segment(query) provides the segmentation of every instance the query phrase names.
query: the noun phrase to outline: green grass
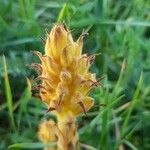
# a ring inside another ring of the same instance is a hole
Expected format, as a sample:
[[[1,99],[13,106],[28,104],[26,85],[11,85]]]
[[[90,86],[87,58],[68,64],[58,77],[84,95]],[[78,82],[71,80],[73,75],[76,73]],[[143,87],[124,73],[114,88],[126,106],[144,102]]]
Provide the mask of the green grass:
[[[13,103],[11,91],[10,85],[8,77],[7,66],[5,56],[3,56],[3,60],[4,72],[4,80],[5,92],[7,103],[9,115],[11,127],[15,132],[16,129],[14,120],[13,109]]]
[[[21,148],[24,149],[22,148],[31,149],[35,149],[48,147],[52,147],[56,145],[55,143],[45,144],[37,142],[38,143],[22,143],[18,144],[20,143],[9,146],[9,149]]]
[[[83,29],[89,31],[89,36],[86,37],[83,50],[89,54],[102,53],[96,57],[96,62],[92,65],[91,71],[96,73],[98,78],[104,75],[105,77],[102,81],[104,88],[96,88],[91,93],[95,100],[95,106],[88,114],[88,118],[83,115],[78,118],[80,141],[85,149],[116,150],[121,148],[135,150],[150,150],[150,135],[149,131],[150,125],[150,72],[150,18],[149,11],[150,5],[149,0],[88,0],[78,0],[80,1],[70,0],[66,1],[50,0],[42,0],[42,4],[40,0],[1,0],[0,3],[0,150],[5,150],[9,148],[14,149],[41,149],[46,145],[39,143],[37,136],[38,125],[41,120],[52,118],[51,114],[45,114],[47,108],[39,101],[32,97],[27,84],[26,77],[31,78],[35,77],[35,73],[30,70],[26,66],[32,62],[38,62],[37,58],[32,55],[31,50],[38,50],[43,52],[44,47],[38,37],[41,36],[45,39],[45,29],[50,30],[54,23],[65,22],[73,31],[74,39],[77,39]],[[99,106],[104,103],[107,106]]]

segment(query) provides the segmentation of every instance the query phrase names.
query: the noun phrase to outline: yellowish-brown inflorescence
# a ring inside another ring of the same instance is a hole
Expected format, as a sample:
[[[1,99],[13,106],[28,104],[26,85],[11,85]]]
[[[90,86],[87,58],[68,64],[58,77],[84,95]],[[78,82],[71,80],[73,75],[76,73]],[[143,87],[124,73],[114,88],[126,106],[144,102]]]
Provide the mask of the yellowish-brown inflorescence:
[[[95,55],[88,56],[87,54],[82,54],[83,40],[84,36],[88,33],[82,33],[76,42],[74,42],[71,33],[64,24],[58,24],[53,27],[50,33],[47,33],[47,39],[45,42],[45,54],[43,55],[37,51],[33,52],[40,58],[41,64],[34,63],[30,65],[38,71],[38,77],[33,81],[41,81],[41,83],[33,86],[33,90],[38,90],[38,95],[42,101],[46,104],[48,108],[48,112],[52,112],[57,118],[58,126],[53,121],[45,122],[40,127],[39,132],[39,136],[41,140],[46,142],[57,141],[57,149],[67,150],[72,149],[77,149],[78,137],[76,129],[77,128],[75,122],[77,116],[83,113],[86,114],[87,111],[92,107],[94,103],[93,99],[88,95],[92,88],[99,85],[96,79],[95,74],[89,72],[89,68],[95,57]],[[44,130],[50,130],[54,132],[54,134],[49,134]]]

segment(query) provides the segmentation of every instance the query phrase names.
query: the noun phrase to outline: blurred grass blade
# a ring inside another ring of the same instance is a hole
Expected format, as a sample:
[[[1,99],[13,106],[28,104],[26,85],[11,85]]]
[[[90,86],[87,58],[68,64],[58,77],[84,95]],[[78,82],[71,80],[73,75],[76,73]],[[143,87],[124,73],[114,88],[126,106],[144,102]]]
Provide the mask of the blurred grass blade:
[[[20,10],[20,11],[22,18],[26,19],[24,18],[26,18],[26,13],[25,8],[24,1],[20,0],[19,1],[20,8],[19,6]]]
[[[7,103],[3,103],[5,104],[0,105],[0,111],[1,111],[6,108],[7,108]]]
[[[17,121],[18,129],[19,131],[20,124],[22,117],[23,113],[26,114],[27,114],[27,109],[26,111],[28,102],[30,100],[31,96],[31,91],[30,93],[29,88],[26,88],[20,99],[19,98],[20,104],[20,108],[18,112],[18,116]]]
[[[118,25],[133,26],[138,26],[149,27],[150,26],[150,22],[146,21],[137,21],[131,20],[127,19],[129,20],[116,20],[118,21],[112,20],[108,20],[104,21],[106,20],[99,22],[99,24],[110,25]]]
[[[99,150],[94,147],[93,146],[81,143],[80,142],[80,146],[88,150]]]
[[[13,46],[20,45],[27,43],[32,43],[39,42],[39,40],[35,38],[21,38],[23,39],[19,39],[12,41],[9,42],[8,40],[6,44],[5,42],[3,45],[3,47],[9,46]]]
[[[24,91],[20,99],[19,98],[20,103],[20,107],[18,113],[17,121],[18,129],[19,131],[21,120],[23,117],[22,117],[24,112],[25,115],[27,115],[27,105],[30,99],[32,94],[31,91],[31,84],[29,79],[27,78],[26,77],[27,83],[27,87]],[[30,127],[32,126],[29,124],[30,122],[28,121],[29,128]]]
[[[128,123],[130,118],[130,116],[132,112],[132,111],[137,103],[138,101],[138,97],[140,93],[140,90],[142,86],[143,80],[143,73],[141,73],[140,78],[138,83],[137,88],[134,94],[132,101],[131,100],[131,105],[129,106],[129,110],[128,111],[124,122],[122,128],[122,133],[121,131],[122,135],[123,137],[125,133],[125,131],[127,128]]]
[[[137,123],[128,133],[125,138],[126,139],[130,139],[128,138],[132,137],[133,134],[139,127],[140,129],[141,121]]]
[[[38,142],[36,143],[20,143],[14,144],[10,146],[9,145],[9,149],[16,149],[21,148],[24,149],[22,148],[29,149],[35,149],[49,147],[53,147],[57,144],[56,143],[52,143],[46,144]]]
[[[131,150],[138,150],[132,143],[126,140],[123,140],[123,143],[127,145],[127,146],[131,148]]]
[[[99,113],[91,122],[91,124],[90,122],[91,126],[93,126],[98,123],[100,119],[102,114],[110,109],[114,106],[119,103],[119,101],[125,96],[123,95],[122,95],[114,100],[112,100],[112,102],[107,106],[105,107],[107,108],[105,108],[101,111]]]
[[[0,21],[1,27],[2,27],[9,30],[10,28],[8,24],[3,18],[4,17],[0,16]]]
[[[9,80],[8,76],[7,67],[5,56],[3,56],[3,60],[4,72],[4,81],[5,91],[7,103],[7,105],[9,113],[10,123],[13,130],[15,131],[16,128],[15,125],[13,113],[13,103],[11,91]]]
[[[102,125],[101,126],[102,130],[100,138],[100,143],[99,148],[103,146],[102,150],[107,149],[108,149],[108,127],[109,129],[108,124],[108,120],[110,112],[111,107],[106,109],[104,107],[104,111],[105,110],[102,115]],[[104,101],[107,107],[109,104],[109,98],[108,89],[105,95],[105,100]]]
[[[112,93],[112,97],[116,97],[120,92],[120,90],[119,90],[121,86],[121,83],[123,78],[125,67],[125,65],[126,63],[124,58],[122,65],[121,66],[121,70],[119,76],[119,78],[114,88]]]
[[[126,20],[99,20],[99,18],[95,17],[89,17],[85,19],[83,19],[79,22],[75,21],[70,22],[69,26],[72,28],[76,28],[74,27],[78,28],[83,27],[90,25],[118,25],[127,26],[131,26],[146,27],[150,27],[150,22],[146,21],[140,21],[128,20],[130,19]]]
[[[61,10],[60,11],[60,12],[57,19],[57,23],[59,23],[63,21],[67,8],[67,4],[64,4]]]
[[[95,3],[95,14],[97,17],[101,17],[103,14],[103,6],[104,0],[96,0]]]

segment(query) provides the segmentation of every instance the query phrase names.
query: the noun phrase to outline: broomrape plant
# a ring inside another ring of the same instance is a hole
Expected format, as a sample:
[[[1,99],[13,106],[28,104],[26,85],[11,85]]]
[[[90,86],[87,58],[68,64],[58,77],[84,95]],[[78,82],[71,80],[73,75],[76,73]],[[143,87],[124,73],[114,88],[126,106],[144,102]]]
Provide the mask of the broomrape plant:
[[[67,27],[63,24],[56,24],[52,29],[50,33],[48,31],[46,41],[43,41],[45,45],[45,53],[43,56],[39,51],[34,51],[34,54],[38,56],[41,62],[40,64],[36,63],[31,64],[31,67],[35,69],[38,73],[38,77],[34,79],[36,85],[31,88],[39,92],[34,95],[39,97],[42,101],[42,102],[46,104],[48,108],[47,112],[51,112],[55,115],[57,119],[57,123],[52,120],[42,122],[39,127],[38,135],[40,140],[45,143],[56,142],[58,146],[51,148],[46,149],[53,150],[75,150],[79,149],[79,139],[77,131],[76,118],[82,113],[86,114],[86,113],[94,104],[93,98],[88,95],[92,88],[101,84],[96,80],[96,76],[94,73],[90,73],[89,70],[91,64],[95,58],[95,55],[88,56],[87,54],[82,54],[83,40],[87,33],[82,33],[76,42],[74,42],[71,33]],[[40,80],[42,82],[39,84],[36,82]]]

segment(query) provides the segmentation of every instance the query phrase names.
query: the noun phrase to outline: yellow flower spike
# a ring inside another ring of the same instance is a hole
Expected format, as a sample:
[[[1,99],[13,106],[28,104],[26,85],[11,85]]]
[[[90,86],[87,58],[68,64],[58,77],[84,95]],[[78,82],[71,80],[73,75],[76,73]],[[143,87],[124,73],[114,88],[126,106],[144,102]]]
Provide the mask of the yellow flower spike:
[[[41,61],[41,64],[37,64],[35,63],[30,66],[36,69],[38,73],[38,77],[34,81],[35,83],[40,80],[42,81],[39,85],[33,84],[35,85],[32,90],[40,91],[36,94],[48,107],[48,112],[52,113],[56,116],[57,120],[57,124],[54,126],[52,126],[52,123],[48,123],[51,128],[46,128],[45,125],[41,126],[39,133],[43,133],[39,136],[44,138],[40,138],[43,142],[47,142],[47,137],[51,136],[52,140],[54,138],[53,133],[56,135],[57,145],[57,150],[78,150],[78,140],[77,127],[75,123],[76,121],[76,117],[81,114],[86,113],[94,104],[94,100],[90,97],[88,95],[92,88],[99,85],[97,80],[95,74],[90,73],[89,70],[91,64],[95,58],[95,55],[88,56],[87,54],[82,54],[83,39],[87,33],[82,33],[76,42],[73,41],[71,33],[64,24],[58,24],[53,27],[50,33],[48,33],[46,42],[45,47],[45,53],[43,56],[39,51],[33,52],[38,56]],[[52,135],[48,134],[48,132],[54,130]]]
[[[53,74],[57,75],[58,73],[59,75],[60,70],[60,66],[58,65],[54,59],[49,56],[45,56],[45,60],[47,69]]]
[[[59,96],[63,94],[64,92],[67,96],[69,93],[69,89],[68,88],[64,83],[60,82],[59,83],[56,90],[56,94]]]
[[[83,96],[81,92],[77,91],[76,91],[74,95],[72,97],[71,102],[73,105],[78,103],[79,102],[83,100]]]
[[[89,33],[82,33],[75,44],[75,54],[73,55],[77,56],[81,56],[82,52],[83,45],[83,41],[84,37]]]
[[[47,37],[47,38],[45,46],[45,54],[48,56],[53,56],[52,50],[50,42],[50,38],[48,34]]]
[[[60,57],[62,66],[64,67],[68,67],[66,66],[70,65],[71,61],[72,62],[73,57],[72,53],[73,55],[73,48],[69,45],[65,47],[62,51]]]
[[[86,55],[83,56],[83,57],[78,60],[78,66],[77,71],[79,74],[83,74],[87,73],[89,68],[89,64],[88,59]]]
[[[71,73],[72,71],[72,75],[74,72],[75,74],[78,67],[78,59],[75,57],[73,57],[71,64],[67,67],[70,71]]]
[[[72,42],[72,37],[71,37],[69,32],[64,25],[65,24],[59,24],[61,25],[56,25],[52,28],[52,32],[51,30],[49,37],[50,35],[50,39],[51,49],[52,53],[55,58],[58,59],[61,54],[61,52],[66,46]]]
[[[66,84],[70,84],[70,83],[72,79],[71,72],[67,70],[62,70],[64,71],[61,71],[60,75],[60,79],[62,83]]]
[[[83,103],[83,107],[80,104],[81,102],[78,103],[78,105],[76,105],[75,110],[74,110],[76,115],[79,115],[84,112],[83,111],[85,111],[85,115],[87,111],[94,105],[94,99],[90,97],[85,97],[82,102]],[[85,107],[83,108],[83,107]],[[84,109],[84,110],[83,110]]]
[[[57,131],[56,125],[54,121],[50,120],[51,121],[45,121],[41,123],[39,127],[38,136],[41,141],[46,144],[51,142],[55,142],[57,141],[56,134],[56,129]],[[57,150],[57,148],[55,147],[51,147],[53,148],[45,148],[45,150]]]

